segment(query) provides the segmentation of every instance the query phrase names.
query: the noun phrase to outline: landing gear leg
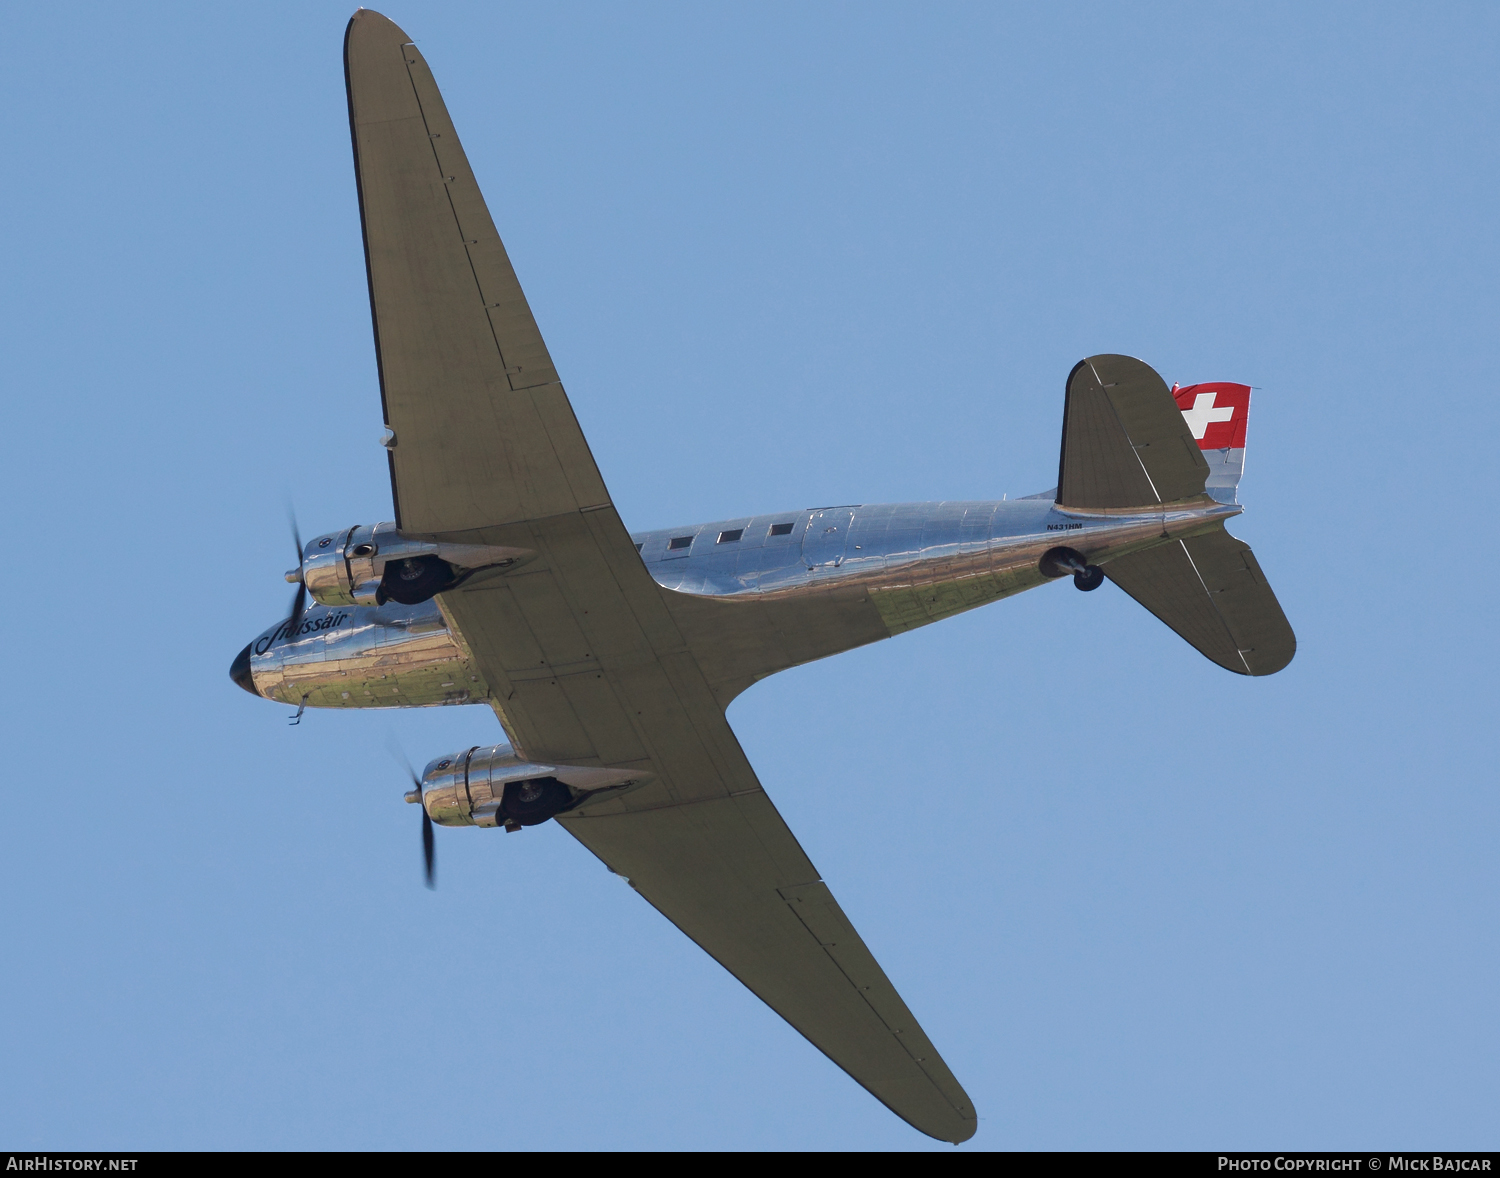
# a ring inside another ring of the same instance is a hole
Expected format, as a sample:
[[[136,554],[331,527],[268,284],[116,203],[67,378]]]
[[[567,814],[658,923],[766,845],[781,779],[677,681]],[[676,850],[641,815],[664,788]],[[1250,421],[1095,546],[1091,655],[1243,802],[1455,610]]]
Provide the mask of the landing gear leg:
[[[523,781],[511,782],[505,786],[500,814],[507,832],[514,832],[524,827],[543,823],[570,806],[574,800],[568,787],[552,776]]]

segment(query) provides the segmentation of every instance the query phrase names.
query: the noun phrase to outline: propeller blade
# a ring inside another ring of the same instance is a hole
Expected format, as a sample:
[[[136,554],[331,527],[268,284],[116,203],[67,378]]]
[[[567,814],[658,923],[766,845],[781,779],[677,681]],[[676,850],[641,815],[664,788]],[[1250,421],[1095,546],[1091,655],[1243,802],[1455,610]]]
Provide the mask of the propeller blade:
[[[306,606],[307,592],[305,584],[299,578],[285,632],[285,641],[291,641],[299,626]],[[303,546],[294,510],[288,505],[288,520],[296,547],[296,567],[299,577],[303,560]]]
[[[285,631],[285,641],[291,641],[295,635],[305,611],[307,593],[305,584],[299,583],[295,592],[290,614]]]
[[[422,808],[422,841],[424,862],[425,882],[428,889],[435,890],[435,851],[433,825],[424,803],[421,802],[422,790],[421,779],[413,768],[393,734],[388,738],[388,747],[391,754],[405,770],[412,782],[416,801]],[[413,800],[410,794],[407,800]]]
[[[294,510],[288,505],[288,520],[293,536],[296,547],[296,562],[299,568],[302,564],[304,547],[300,535],[300,531]]]
[[[422,812],[422,838],[426,886],[430,890],[435,890],[435,851],[433,831],[433,825],[424,805]]]
[[[421,780],[394,734],[390,733],[387,740],[387,747],[390,754],[404,770],[416,789],[421,790]]]

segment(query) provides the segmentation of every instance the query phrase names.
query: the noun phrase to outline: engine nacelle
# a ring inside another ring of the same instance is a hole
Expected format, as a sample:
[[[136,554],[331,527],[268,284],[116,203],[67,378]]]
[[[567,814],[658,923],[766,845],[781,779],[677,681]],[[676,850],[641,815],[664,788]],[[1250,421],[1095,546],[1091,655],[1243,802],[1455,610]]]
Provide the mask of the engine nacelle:
[[[651,776],[638,770],[558,765],[528,762],[517,756],[509,744],[481,747],[430,761],[422,775],[420,795],[413,789],[406,800],[423,804],[432,822],[446,826],[525,826],[539,824],[583,802],[592,793],[625,788]]]
[[[312,539],[303,550],[301,566],[287,573],[288,582],[302,581],[313,599],[324,606],[383,605],[387,600],[416,605],[455,585],[480,569],[511,567],[533,554],[528,550],[494,546],[457,544],[402,537],[391,522],[371,526],[357,525]]]

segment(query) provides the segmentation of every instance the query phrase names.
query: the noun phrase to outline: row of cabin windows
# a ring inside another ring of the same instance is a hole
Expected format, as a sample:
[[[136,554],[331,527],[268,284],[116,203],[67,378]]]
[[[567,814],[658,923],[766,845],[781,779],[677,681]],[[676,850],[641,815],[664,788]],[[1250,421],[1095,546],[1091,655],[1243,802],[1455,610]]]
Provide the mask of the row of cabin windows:
[[[725,543],[736,542],[742,539],[744,532],[743,528],[724,530],[718,534],[716,543]],[[668,551],[687,549],[691,546],[694,536],[689,535],[671,538],[668,545]],[[774,536],[790,535],[793,530],[794,522],[772,524],[767,535]],[[643,544],[635,544],[636,552],[640,552]]]

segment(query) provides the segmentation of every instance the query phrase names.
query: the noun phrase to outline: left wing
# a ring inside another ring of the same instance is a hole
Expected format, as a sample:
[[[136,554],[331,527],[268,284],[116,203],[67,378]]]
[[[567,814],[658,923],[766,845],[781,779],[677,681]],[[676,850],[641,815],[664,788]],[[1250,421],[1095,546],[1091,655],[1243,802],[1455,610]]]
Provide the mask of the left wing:
[[[404,33],[382,15],[361,9],[346,36],[346,74],[386,422],[396,435],[391,471],[402,534],[529,549],[537,556],[511,572],[466,584],[438,598],[456,636],[485,673],[497,712],[517,750],[533,760],[639,768],[653,779],[635,792],[560,817],[565,828],[869,1091],[916,1128],[947,1141],[966,1140],[977,1126],[971,1103],[842,912],[755,777],[701,668],[611,504],[424,61]]]
[[[405,535],[451,533],[609,504],[606,491],[429,69],[407,34],[379,13],[361,8],[350,21],[345,38],[345,66],[354,154],[385,422],[396,438],[389,455],[398,527]]]

